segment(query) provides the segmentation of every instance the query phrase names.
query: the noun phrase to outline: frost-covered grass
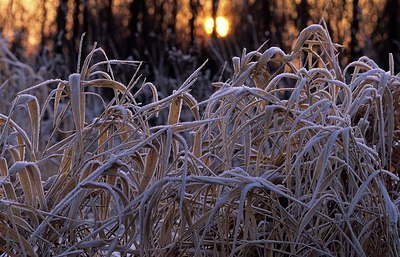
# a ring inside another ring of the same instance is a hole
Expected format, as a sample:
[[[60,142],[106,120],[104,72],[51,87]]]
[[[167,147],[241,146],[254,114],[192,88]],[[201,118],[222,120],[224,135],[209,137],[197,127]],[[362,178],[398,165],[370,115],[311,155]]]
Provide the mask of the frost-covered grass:
[[[249,52],[233,58],[234,75],[229,81],[213,83],[217,91],[200,104],[191,94],[201,67],[168,97],[159,97],[157,85],[138,82],[139,74],[134,74],[130,83],[125,85],[114,79],[112,68],[114,64],[141,66],[138,62],[110,61],[99,47],[95,49],[86,57],[83,65],[66,80],[49,80],[31,87],[20,84],[23,79],[35,79],[33,72],[25,78],[27,67],[14,60],[4,47],[0,53],[1,93],[17,88],[21,90],[11,99],[2,99],[2,109],[7,102],[7,112],[0,114],[0,236],[0,251],[9,256],[107,256],[118,253],[122,256],[400,256],[399,221],[399,182],[400,76],[381,69],[369,58],[363,57],[343,68],[338,63],[338,48],[321,25],[312,25],[301,32],[290,54],[276,47]],[[98,92],[105,87],[114,90],[115,98],[108,101]],[[139,94],[152,94],[152,102],[143,104],[137,101]],[[181,114],[185,110],[193,115],[192,121],[182,121]],[[150,121],[165,116],[165,124],[152,126]],[[92,62],[93,56],[105,56],[105,62]]]

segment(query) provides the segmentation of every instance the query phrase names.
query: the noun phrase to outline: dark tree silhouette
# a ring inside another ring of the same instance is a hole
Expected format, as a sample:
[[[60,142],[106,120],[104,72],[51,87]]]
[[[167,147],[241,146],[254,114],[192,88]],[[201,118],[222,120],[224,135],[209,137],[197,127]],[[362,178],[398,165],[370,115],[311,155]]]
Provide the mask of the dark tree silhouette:
[[[251,16],[256,17],[260,17],[257,19],[253,19],[255,20],[255,24],[254,24],[258,29],[258,37],[262,39],[262,41],[265,41],[266,39],[270,40],[271,38],[270,32],[274,22],[273,18],[273,14],[271,10],[272,8],[272,1],[258,0],[256,0],[252,6],[249,9]],[[262,15],[261,16],[258,14],[262,13]]]
[[[306,27],[307,27],[307,22],[308,22],[310,18],[309,11],[310,6],[307,0],[301,0],[301,2],[300,3],[296,5],[297,15],[297,29],[300,31]]]
[[[380,61],[381,66],[385,69],[389,69],[388,62],[388,57],[389,53],[393,53],[395,60],[395,67],[397,72],[400,71],[400,14],[400,2],[397,0],[387,0],[385,4],[384,10],[382,14],[379,18],[373,36],[375,40],[375,47],[378,51],[377,52],[377,57]]]
[[[359,30],[359,12],[360,14],[359,5],[359,1],[357,0],[353,0],[353,6],[351,28],[351,33],[350,52],[350,58],[353,60],[359,57],[358,43],[357,40],[357,34]]]
[[[59,54],[63,54],[63,46],[66,45],[66,26],[67,22],[68,4],[68,0],[59,0],[59,5],[57,9],[56,22],[57,32],[54,39],[55,43],[55,53]]]
[[[83,30],[86,34],[87,32],[86,39],[91,43],[89,35],[91,35],[92,34],[90,30],[90,26],[89,26],[91,18],[91,14],[90,13],[88,0],[85,0],[83,3]]]
[[[199,3],[199,1],[197,0],[190,0],[190,8],[192,16],[191,17],[189,21],[190,33],[190,44],[193,45],[194,45],[195,41],[195,22],[197,18]]]
[[[213,0],[212,3],[212,17],[214,21],[214,23],[215,23],[217,15],[218,8],[219,4],[219,0]],[[215,39],[216,36],[216,25],[214,24],[213,28],[212,35]]]
[[[178,12],[178,8],[179,8],[178,4],[178,0],[173,0],[172,15],[172,19],[170,24],[171,24],[170,26],[172,34],[176,35],[176,27],[177,19],[176,19]]]
[[[44,50],[47,39],[47,35],[45,34],[45,30],[47,15],[46,0],[42,0],[42,6],[43,16],[41,22],[41,30],[40,47],[40,51],[42,51]],[[1,23],[0,26],[1,28]]]
[[[140,51],[142,50],[143,44],[140,42],[148,42],[148,16],[146,4],[144,0],[133,0],[129,7],[130,12],[131,16],[129,24],[130,31],[130,35],[129,39],[132,43],[132,47],[127,51],[133,55],[135,50]],[[141,33],[139,33],[139,25],[141,28]]]
[[[75,0],[74,3],[73,20],[73,38],[75,38],[79,37],[80,32],[80,28],[81,28],[79,20],[80,8],[81,0]]]

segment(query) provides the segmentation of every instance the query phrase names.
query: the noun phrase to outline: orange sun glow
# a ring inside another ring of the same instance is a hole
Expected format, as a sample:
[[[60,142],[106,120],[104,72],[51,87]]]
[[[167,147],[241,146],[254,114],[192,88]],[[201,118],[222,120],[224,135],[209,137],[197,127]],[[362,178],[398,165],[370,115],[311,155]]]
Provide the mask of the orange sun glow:
[[[225,37],[227,36],[229,32],[230,26],[229,22],[227,18],[222,16],[218,16],[216,19],[216,29],[215,27],[216,32],[219,37]],[[207,17],[205,20],[204,24],[205,30],[208,35],[212,34],[214,27],[214,19],[211,17]]]

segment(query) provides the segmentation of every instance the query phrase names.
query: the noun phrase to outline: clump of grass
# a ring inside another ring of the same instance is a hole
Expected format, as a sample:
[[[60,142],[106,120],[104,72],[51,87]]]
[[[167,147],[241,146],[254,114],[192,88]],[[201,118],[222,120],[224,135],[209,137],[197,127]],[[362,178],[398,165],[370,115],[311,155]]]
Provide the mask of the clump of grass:
[[[244,49],[242,56],[233,58],[234,75],[230,81],[214,83],[218,90],[201,104],[190,94],[190,89],[196,82],[197,70],[172,95],[159,99],[156,86],[151,83],[140,84],[136,73],[127,86],[113,78],[112,64],[140,65],[140,63],[109,60],[100,48],[94,49],[68,80],[51,80],[21,91],[14,100],[8,115],[0,115],[2,152],[0,157],[1,187],[0,251],[11,256],[100,256],[118,253],[122,256],[367,256],[396,256],[400,255],[398,160],[400,123],[396,114],[399,110],[399,76],[382,70],[370,59],[363,57],[342,69],[338,60],[338,45],[332,43],[327,31],[321,25],[312,25],[301,32],[290,54],[276,47],[247,53]],[[110,87],[115,93],[114,99],[107,103],[95,88]],[[43,87],[52,88],[44,102],[40,103],[32,92]],[[25,111],[29,116],[29,126],[21,126],[12,117]],[[137,102],[138,95],[146,91],[153,95],[153,101],[147,104]],[[194,117],[192,122],[181,121],[181,109],[187,107]],[[167,117],[165,125],[151,126],[149,121],[160,116]],[[93,55],[104,55],[105,62],[92,63]],[[205,112],[198,111],[200,105],[205,105]]]

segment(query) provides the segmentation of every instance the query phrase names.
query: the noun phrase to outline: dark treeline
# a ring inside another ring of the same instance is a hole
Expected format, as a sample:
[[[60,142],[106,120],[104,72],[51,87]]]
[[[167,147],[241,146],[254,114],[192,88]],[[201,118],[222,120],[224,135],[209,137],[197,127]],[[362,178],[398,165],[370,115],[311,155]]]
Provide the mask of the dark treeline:
[[[48,53],[62,55],[69,70],[73,71],[77,61],[77,53],[82,33],[86,33],[84,41],[85,51],[97,42],[111,58],[143,60],[146,68],[151,79],[156,80],[160,76],[182,80],[185,75],[201,64],[204,60],[209,59],[209,67],[212,75],[221,72],[223,62],[240,53],[243,47],[253,50],[266,41],[268,46],[278,46],[289,52],[299,31],[312,23],[318,23],[324,18],[334,41],[343,45],[342,54],[346,63],[363,55],[367,55],[375,59],[381,67],[388,69],[388,56],[390,52],[394,54],[397,71],[400,65],[400,2],[396,0],[379,1],[345,0],[322,1],[312,0],[286,0],[282,1],[248,0],[226,1],[220,0],[80,0],[60,0],[53,5],[56,10],[54,16],[50,18],[48,2],[54,2],[49,0],[37,0],[42,9],[44,19],[38,21],[40,29],[40,40],[35,54],[41,55],[46,48]],[[229,18],[231,25],[229,36],[225,38],[218,38],[214,30],[211,36],[206,37],[202,25],[205,16],[215,17],[222,14]],[[31,28],[32,24],[25,22],[25,25],[14,27],[14,36],[10,43],[13,50],[23,49],[24,36]],[[8,14],[7,18],[11,20],[20,19],[17,10]],[[0,23],[0,33],[5,27],[5,18]],[[19,1],[10,1],[8,5],[14,4]]]

